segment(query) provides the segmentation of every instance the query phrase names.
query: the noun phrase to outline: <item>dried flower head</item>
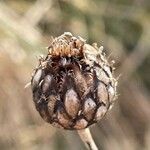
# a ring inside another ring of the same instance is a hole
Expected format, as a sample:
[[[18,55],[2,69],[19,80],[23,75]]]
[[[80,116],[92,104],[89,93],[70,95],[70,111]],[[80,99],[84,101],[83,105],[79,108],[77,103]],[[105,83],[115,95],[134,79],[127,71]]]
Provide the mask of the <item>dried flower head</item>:
[[[54,39],[48,48],[48,54],[46,58],[40,59],[39,65],[35,71],[31,81],[33,95],[33,99],[37,109],[44,120],[54,126],[72,130],[75,129],[77,130],[85,128],[100,120],[106,113],[112,105],[116,98],[116,89],[117,83],[112,74],[113,68],[107,61],[106,57],[103,53],[103,47],[98,48],[96,44],[91,45],[87,44],[85,40],[80,37],[75,37],[70,33],[67,32],[62,35]]]

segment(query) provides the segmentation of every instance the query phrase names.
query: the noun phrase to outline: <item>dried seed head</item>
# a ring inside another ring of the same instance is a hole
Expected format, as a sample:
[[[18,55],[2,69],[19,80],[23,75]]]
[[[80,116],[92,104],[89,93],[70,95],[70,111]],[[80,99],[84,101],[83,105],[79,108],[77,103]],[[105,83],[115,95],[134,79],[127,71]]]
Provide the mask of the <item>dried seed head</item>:
[[[72,130],[73,129],[83,129],[96,122],[100,120],[106,113],[111,107],[113,103],[116,98],[116,86],[117,81],[113,78],[112,71],[112,66],[107,61],[103,53],[103,47],[98,48],[96,43],[92,45],[87,44],[85,40],[80,37],[74,37],[71,33],[67,32],[62,35],[58,37],[53,39],[52,42],[48,48],[48,54],[45,59],[40,59],[40,63],[33,76],[31,82],[33,95],[33,99],[37,109],[44,120],[48,122],[54,126]]]

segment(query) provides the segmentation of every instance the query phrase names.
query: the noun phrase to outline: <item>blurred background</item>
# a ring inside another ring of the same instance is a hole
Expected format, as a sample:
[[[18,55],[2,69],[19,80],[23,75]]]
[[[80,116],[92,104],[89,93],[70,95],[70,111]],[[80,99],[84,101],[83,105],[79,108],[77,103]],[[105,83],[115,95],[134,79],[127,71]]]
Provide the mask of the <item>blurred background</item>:
[[[41,54],[47,54],[46,48],[50,43],[51,36],[58,36],[66,31],[71,31],[75,36],[79,35],[87,40],[91,44],[96,41],[99,46],[103,45],[107,54],[110,58],[115,60],[116,71],[114,76],[118,77],[121,73],[119,80],[118,92],[119,96],[112,110],[97,124],[91,127],[92,134],[100,150],[150,150],[150,4],[149,0],[52,0],[0,0],[0,150],[85,150],[85,148],[75,131],[64,131],[53,127],[43,121],[36,110],[32,101],[32,94],[30,88],[24,89],[24,86],[30,81],[32,72],[38,61],[37,57]]]

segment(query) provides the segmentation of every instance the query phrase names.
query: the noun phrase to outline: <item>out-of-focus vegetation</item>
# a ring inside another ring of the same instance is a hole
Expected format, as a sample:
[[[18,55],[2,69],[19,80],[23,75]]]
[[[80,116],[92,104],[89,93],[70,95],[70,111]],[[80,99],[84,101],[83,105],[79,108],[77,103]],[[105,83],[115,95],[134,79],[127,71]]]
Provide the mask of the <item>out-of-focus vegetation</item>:
[[[118,91],[119,97],[116,104],[103,120],[91,128],[93,136],[99,148],[103,150],[150,150],[150,59],[150,0],[69,0],[0,0],[0,150],[72,150],[85,149],[76,132],[72,131],[63,131],[52,127],[48,124],[44,122],[36,111],[32,100],[32,96],[30,88],[24,89],[25,84],[29,82],[33,68],[37,63],[37,57],[41,54],[46,54],[47,51],[45,47],[49,45],[50,37],[59,35],[66,31],[70,31],[76,35],[86,38],[89,43],[98,42],[98,45],[103,45],[107,54],[111,54],[110,59],[116,60],[116,77],[120,74]]]

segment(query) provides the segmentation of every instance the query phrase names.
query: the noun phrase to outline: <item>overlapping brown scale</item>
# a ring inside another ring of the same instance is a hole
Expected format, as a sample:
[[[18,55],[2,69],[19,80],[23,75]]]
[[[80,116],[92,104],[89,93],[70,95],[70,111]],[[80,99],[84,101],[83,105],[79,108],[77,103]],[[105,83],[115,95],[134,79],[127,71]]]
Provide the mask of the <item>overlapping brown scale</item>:
[[[77,87],[78,93],[80,96],[81,98],[85,92],[86,91],[88,87],[87,88],[87,84],[83,75],[82,73],[81,75],[81,72],[77,66],[74,66],[74,79],[76,87]]]
[[[49,122],[51,118],[49,115],[48,108],[47,110],[47,105],[43,104],[39,104],[38,110],[42,118],[47,122]]]
[[[83,107],[83,113],[85,117],[89,120],[91,120],[95,111],[96,107],[96,105],[94,101],[90,98],[89,98],[85,99],[85,101]]]
[[[89,73],[85,73],[84,76],[85,80],[87,84],[87,87],[89,87],[93,88],[93,73],[87,72]]]
[[[106,84],[108,85],[110,81],[110,79],[102,68],[97,67],[93,68],[95,69],[97,77],[100,81],[102,81]]]
[[[47,115],[43,109],[42,111],[41,109],[40,114],[45,121],[48,122],[49,122],[48,116]]]
[[[64,97],[64,103],[67,113],[73,118],[75,118],[79,110],[80,106],[80,101],[77,94],[73,88],[72,88],[70,89],[66,92],[66,93]]]
[[[108,105],[109,104],[108,95],[107,89],[104,83],[102,82],[98,82],[97,86],[98,84],[97,89],[97,99],[98,97],[97,101],[101,103],[102,102],[106,105]]]
[[[45,93],[49,91],[50,87],[52,87],[51,83],[52,85],[52,79],[53,81],[52,75],[47,75],[47,77],[46,75],[42,84],[42,92]]]
[[[57,96],[55,95],[50,95],[48,98],[48,105],[47,103],[49,115],[52,117],[54,114],[54,110],[57,99]]]
[[[58,121],[64,128],[68,128],[69,129],[71,124],[72,124],[71,120],[70,119],[67,115],[63,107],[61,105],[59,108],[58,106],[57,113],[57,117]]]
[[[105,73],[106,71],[108,75],[111,79],[112,77],[111,66],[105,65],[103,66],[105,67],[103,67],[105,71]]]
[[[34,101],[36,105],[40,102],[41,98],[41,95],[39,87],[37,90],[32,90],[34,91],[33,94],[33,101]]]
[[[74,128],[77,129],[77,130],[87,128],[85,127],[89,124],[88,123],[84,118],[81,118],[77,120],[75,125]]]
[[[102,117],[106,114],[107,110],[106,106],[102,106],[104,105],[100,106],[97,110],[95,117],[96,122],[97,121],[101,119],[102,119]]]
[[[111,102],[115,100],[115,89],[109,84],[107,88],[108,90],[109,98],[110,102]]]
[[[31,81],[33,91],[34,90],[35,90],[39,83],[42,76],[42,71],[43,73],[42,69],[38,69],[35,73]]]

